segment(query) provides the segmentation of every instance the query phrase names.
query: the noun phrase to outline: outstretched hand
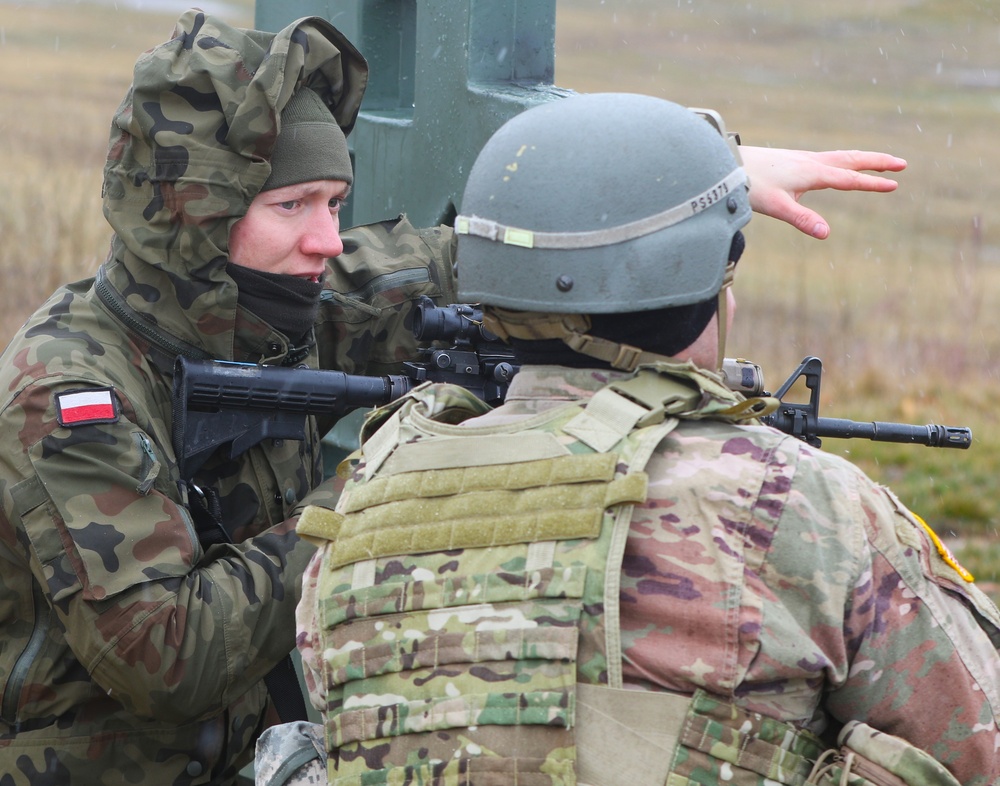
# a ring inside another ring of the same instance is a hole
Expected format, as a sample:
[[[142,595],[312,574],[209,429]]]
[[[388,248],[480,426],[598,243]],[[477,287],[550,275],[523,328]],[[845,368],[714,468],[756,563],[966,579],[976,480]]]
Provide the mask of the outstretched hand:
[[[861,170],[898,172],[906,167],[906,160],[888,154],[868,151],[832,151],[820,152],[748,146],[741,146],[740,150],[746,170],[750,178],[750,203],[753,211],[785,221],[811,237],[824,240],[830,233],[830,226],[819,213],[800,204],[799,199],[810,191],[830,188],[843,191],[891,192],[897,188],[897,182],[889,178],[867,173]]]

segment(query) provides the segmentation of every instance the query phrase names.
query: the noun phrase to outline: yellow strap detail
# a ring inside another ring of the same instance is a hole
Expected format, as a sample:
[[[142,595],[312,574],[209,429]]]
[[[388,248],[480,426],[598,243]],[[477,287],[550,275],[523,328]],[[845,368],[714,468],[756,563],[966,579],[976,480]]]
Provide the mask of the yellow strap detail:
[[[772,397],[752,397],[720,411],[719,414],[739,419],[761,418],[777,410],[781,403],[779,399]]]
[[[504,232],[503,239],[504,244],[518,246],[530,249],[534,247],[534,233],[530,230],[521,229],[513,227],[507,227]]]
[[[952,567],[965,581],[970,583],[974,581],[974,576],[959,563],[945,544],[941,541],[939,537],[925,521],[922,517],[913,513],[914,518],[921,524],[936,547],[939,554],[945,563]]]

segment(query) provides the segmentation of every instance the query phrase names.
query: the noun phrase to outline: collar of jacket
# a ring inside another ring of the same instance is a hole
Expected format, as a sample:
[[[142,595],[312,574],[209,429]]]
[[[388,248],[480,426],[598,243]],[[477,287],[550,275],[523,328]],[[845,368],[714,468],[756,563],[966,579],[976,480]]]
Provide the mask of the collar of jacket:
[[[162,371],[171,374],[176,356],[181,355],[193,359],[215,359],[257,363],[282,364],[302,362],[314,354],[312,345],[296,348],[290,346],[287,338],[254,315],[236,305],[236,286],[231,282],[221,282],[209,287],[192,279],[180,280],[139,260],[128,261],[111,257],[101,265],[96,277],[95,290],[100,300],[112,315],[147,348],[147,354]]]

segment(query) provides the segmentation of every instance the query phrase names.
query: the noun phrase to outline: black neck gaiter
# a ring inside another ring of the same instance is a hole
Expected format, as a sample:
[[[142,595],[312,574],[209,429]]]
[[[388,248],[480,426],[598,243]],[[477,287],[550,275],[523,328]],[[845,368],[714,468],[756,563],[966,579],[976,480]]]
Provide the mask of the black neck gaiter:
[[[239,287],[238,304],[264,321],[287,338],[292,346],[298,346],[303,343],[311,330],[317,314],[322,283],[295,276],[260,271],[230,262],[227,266],[227,272]]]

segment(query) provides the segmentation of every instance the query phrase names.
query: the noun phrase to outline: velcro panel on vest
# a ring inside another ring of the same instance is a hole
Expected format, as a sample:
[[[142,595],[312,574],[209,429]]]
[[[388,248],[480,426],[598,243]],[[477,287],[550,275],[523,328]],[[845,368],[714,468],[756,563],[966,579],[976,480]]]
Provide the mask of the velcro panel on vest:
[[[323,541],[333,541],[337,539],[343,518],[341,514],[323,507],[310,505],[304,508],[296,524],[296,533],[300,536],[316,545],[321,545]]]
[[[698,691],[694,694],[688,717],[682,730],[665,786],[699,786],[706,783],[774,783],[789,786],[804,786],[814,763],[826,748],[820,740],[807,731],[798,729],[785,722],[742,709],[729,702]],[[751,779],[739,774],[741,770],[752,774]]]
[[[413,472],[373,480],[351,491],[340,509],[345,516],[326,563],[335,568],[361,560],[398,555],[568,539],[598,537],[605,509],[621,503],[641,503],[646,499],[648,478],[640,471],[615,479],[616,456],[612,454],[584,454],[506,465]],[[469,511],[493,511],[471,516]]]
[[[613,480],[618,459],[615,454],[592,454],[588,453],[547,459],[482,466],[467,466],[451,468],[434,467],[427,470],[376,478],[365,485],[353,488],[340,509],[345,515],[376,505],[405,500],[416,494],[422,497],[447,497],[469,492],[496,489],[516,491],[547,486],[556,486],[575,483],[608,483]]]

